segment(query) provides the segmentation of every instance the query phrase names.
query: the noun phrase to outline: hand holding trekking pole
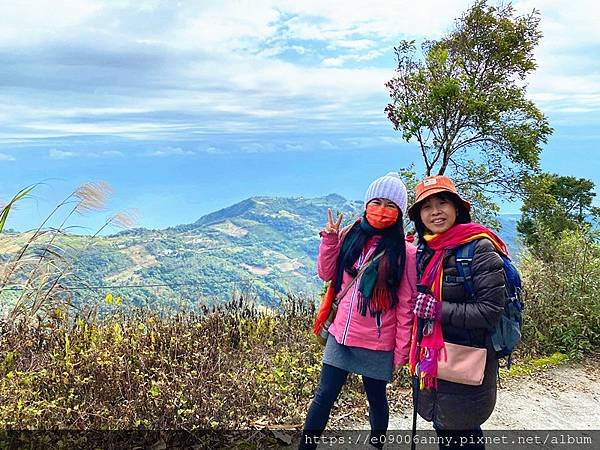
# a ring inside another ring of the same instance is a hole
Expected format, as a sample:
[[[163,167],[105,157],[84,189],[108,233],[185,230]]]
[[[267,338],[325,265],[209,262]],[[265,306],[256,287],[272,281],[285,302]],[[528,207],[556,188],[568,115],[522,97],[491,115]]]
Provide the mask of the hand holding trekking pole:
[[[411,450],[416,450],[416,444],[415,439],[416,433],[417,415],[420,384],[420,373],[419,362],[416,366],[416,371],[413,377],[412,382],[413,408],[413,414],[411,438]],[[420,347],[424,332],[424,328],[427,321],[417,315],[417,334],[416,338],[417,352],[418,356],[420,353]],[[425,295],[430,295],[430,290],[425,286],[417,283],[417,291],[419,292],[418,296]],[[415,309],[418,307],[415,304]]]

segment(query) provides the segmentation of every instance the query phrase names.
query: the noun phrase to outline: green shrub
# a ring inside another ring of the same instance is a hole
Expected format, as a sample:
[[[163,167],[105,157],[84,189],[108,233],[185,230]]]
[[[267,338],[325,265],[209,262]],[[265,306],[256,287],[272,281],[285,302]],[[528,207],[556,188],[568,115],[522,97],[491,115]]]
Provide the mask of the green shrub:
[[[593,233],[586,229],[578,229],[573,231],[563,232],[558,239],[548,236],[544,236],[543,252],[537,255],[525,254],[522,259],[520,267],[523,277],[526,305],[524,321],[524,342],[521,346],[521,352],[546,355],[558,352],[567,354],[571,357],[579,357],[586,353],[597,351],[600,341],[600,247]]]

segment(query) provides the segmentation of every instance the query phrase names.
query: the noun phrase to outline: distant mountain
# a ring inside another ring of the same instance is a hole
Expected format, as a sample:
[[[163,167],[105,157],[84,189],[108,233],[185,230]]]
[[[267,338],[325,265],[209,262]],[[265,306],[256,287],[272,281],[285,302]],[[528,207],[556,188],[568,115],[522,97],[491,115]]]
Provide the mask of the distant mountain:
[[[522,249],[522,243],[517,231],[517,223],[522,215],[518,214],[500,214],[498,217],[501,227],[498,233],[508,247],[511,257],[518,262],[520,253]]]
[[[152,287],[107,288],[99,290],[77,291],[75,301],[84,302],[91,297],[102,298],[109,292],[123,298],[124,303],[172,308],[181,305],[189,306],[216,302],[228,297],[234,289],[254,292],[259,302],[267,306],[276,306],[287,292],[315,295],[322,287],[322,283],[316,276],[315,266],[320,232],[327,219],[327,207],[335,213],[344,212],[345,223],[350,223],[362,213],[362,201],[349,201],[338,195],[332,194],[319,199],[254,197],[202,217],[194,223],[161,230],[138,229],[125,231],[112,236],[97,238],[90,247],[86,237],[76,236],[68,237],[68,246],[76,258],[74,273],[69,280],[71,285],[142,286],[159,285]],[[501,234],[511,249],[515,249],[517,215],[500,215],[503,226]]]
[[[363,202],[349,201],[333,193],[325,197],[315,199],[254,197],[202,217],[194,223],[156,231],[140,229],[127,231],[101,239],[93,249],[86,251],[77,263],[77,275],[93,284],[101,280],[106,284],[114,285],[169,284],[171,287],[133,288],[112,293],[129,299],[136,304],[185,305],[209,304],[229,296],[233,289],[254,292],[260,302],[268,306],[276,306],[287,292],[317,294],[322,286],[315,273],[315,263],[320,239],[318,234],[327,219],[327,207],[335,212],[343,212],[348,221],[360,214]]]

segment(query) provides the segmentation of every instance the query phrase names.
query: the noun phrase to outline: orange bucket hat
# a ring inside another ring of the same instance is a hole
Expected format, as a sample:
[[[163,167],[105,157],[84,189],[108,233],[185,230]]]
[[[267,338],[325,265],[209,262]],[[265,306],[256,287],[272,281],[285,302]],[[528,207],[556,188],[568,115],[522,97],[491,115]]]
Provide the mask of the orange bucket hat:
[[[410,219],[414,221],[415,217],[414,216],[418,208],[417,205],[432,195],[442,192],[448,192],[454,194],[466,209],[468,211],[470,211],[471,206],[469,202],[461,198],[454,184],[450,178],[442,175],[433,176],[427,177],[416,185],[415,189],[416,193],[415,202],[409,207],[407,212]]]

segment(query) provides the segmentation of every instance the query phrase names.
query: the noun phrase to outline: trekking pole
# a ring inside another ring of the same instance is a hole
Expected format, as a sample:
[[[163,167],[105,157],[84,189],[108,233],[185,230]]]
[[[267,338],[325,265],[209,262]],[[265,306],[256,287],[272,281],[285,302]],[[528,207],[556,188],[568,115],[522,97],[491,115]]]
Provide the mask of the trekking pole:
[[[416,448],[415,438],[416,434],[417,414],[419,393],[420,387],[420,366],[417,362],[415,374],[412,378],[413,404],[413,418],[412,422],[411,443],[411,450],[415,450]],[[417,322],[417,358],[420,353],[420,347],[423,336],[425,321],[424,319],[419,318]]]

